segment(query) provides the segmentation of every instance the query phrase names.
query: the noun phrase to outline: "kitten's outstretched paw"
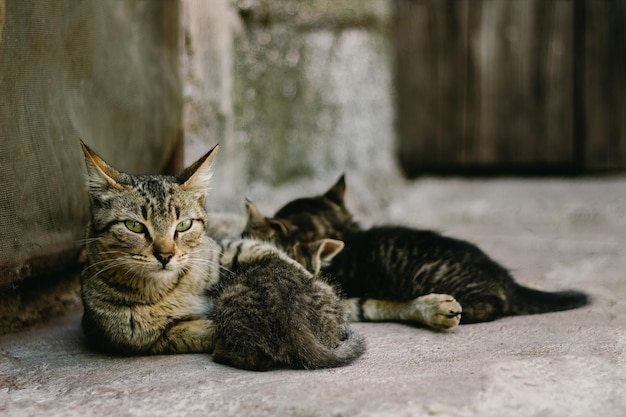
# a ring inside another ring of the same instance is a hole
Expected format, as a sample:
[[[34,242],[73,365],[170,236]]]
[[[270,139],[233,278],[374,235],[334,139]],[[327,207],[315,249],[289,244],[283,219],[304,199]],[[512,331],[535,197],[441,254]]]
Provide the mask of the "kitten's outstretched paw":
[[[441,330],[449,330],[454,328],[459,325],[461,317],[462,307],[452,296],[445,294],[439,294],[434,293],[416,298],[412,302],[413,306],[421,313],[422,323],[430,327]]]

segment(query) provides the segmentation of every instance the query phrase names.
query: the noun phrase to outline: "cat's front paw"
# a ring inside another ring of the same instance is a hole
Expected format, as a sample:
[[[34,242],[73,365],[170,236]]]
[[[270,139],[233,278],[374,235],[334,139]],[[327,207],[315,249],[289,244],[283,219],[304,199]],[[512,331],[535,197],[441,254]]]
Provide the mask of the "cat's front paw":
[[[411,303],[416,311],[419,311],[421,316],[421,322],[427,326],[441,330],[449,330],[454,328],[459,325],[461,317],[462,307],[451,295],[445,294],[439,294],[433,293],[414,299]]]

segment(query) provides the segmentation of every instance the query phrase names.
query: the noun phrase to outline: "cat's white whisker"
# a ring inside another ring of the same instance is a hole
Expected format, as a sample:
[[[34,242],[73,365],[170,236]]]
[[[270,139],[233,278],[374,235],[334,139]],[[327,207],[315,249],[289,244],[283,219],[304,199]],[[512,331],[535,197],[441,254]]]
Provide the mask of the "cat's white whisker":
[[[118,266],[120,266],[124,264],[123,262],[115,262],[117,263],[113,263],[103,268],[91,276],[90,278],[94,279],[95,278],[107,271]]]
[[[102,239],[102,237],[93,237],[91,238],[85,238],[77,240],[76,243],[81,244],[85,244],[98,241]]]
[[[209,259],[195,257],[191,257],[187,259],[187,263],[193,266],[205,268],[209,274],[213,268],[217,268],[221,274],[221,272],[226,272],[230,274],[234,273],[224,266],[216,262]]]

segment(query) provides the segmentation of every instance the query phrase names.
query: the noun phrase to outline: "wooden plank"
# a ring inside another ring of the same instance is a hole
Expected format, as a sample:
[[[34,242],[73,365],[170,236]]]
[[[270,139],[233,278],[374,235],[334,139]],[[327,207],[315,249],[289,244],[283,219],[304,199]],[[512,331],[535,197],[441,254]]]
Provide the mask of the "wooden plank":
[[[595,170],[618,169],[626,169],[626,3],[622,0],[585,0],[580,2],[581,12],[585,27],[582,49],[584,47],[583,66],[581,115],[586,122],[581,127],[584,131],[584,163],[586,168]]]
[[[476,115],[473,135],[476,145],[475,161],[482,164],[531,165],[570,165],[573,161],[573,2],[568,0],[536,0],[512,1],[484,0],[481,7],[472,8],[477,12],[470,14],[472,34],[471,60],[475,70],[478,88],[472,102],[468,102],[468,112]]]
[[[537,167],[570,167],[573,163],[573,0],[522,0],[510,1],[488,0],[418,0],[398,0],[396,4],[396,38],[398,43],[396,69],[400,161],[406,173],[412,175],[425,170],[445,170],[463,168],[491,168],[507,170]]]
[[[398,150],[401,164],[409,175],[435,167],[453,165],[464,161],[464,150],[457,148],[466,144],[465,117],[466,90],[469,84],[467,62],[467,18],[468,1],[400,0],[396,2],[394,27],[397,46],[395,66],[399,145]]]

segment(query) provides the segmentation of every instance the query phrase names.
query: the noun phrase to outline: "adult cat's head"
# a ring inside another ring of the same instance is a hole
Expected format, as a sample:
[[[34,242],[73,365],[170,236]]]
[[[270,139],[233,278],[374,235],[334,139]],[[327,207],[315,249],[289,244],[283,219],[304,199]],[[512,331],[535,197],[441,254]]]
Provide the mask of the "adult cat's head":
[[[108,279],[126,287],[137,288],[150,282],[160,281],[164,283],[174,280],[185,271],[201,262],[200,252],[204,251],[206,214],[205,203],[211,180],[213,159],[217,151],[218,145],[177,176],[151,175],[132,175],[116,171],[81,141],[87,168],[87,181],[90,199],[91,215],[87,239],[87,251],[91,267],[90,275],[108,272],[104,274]]]

